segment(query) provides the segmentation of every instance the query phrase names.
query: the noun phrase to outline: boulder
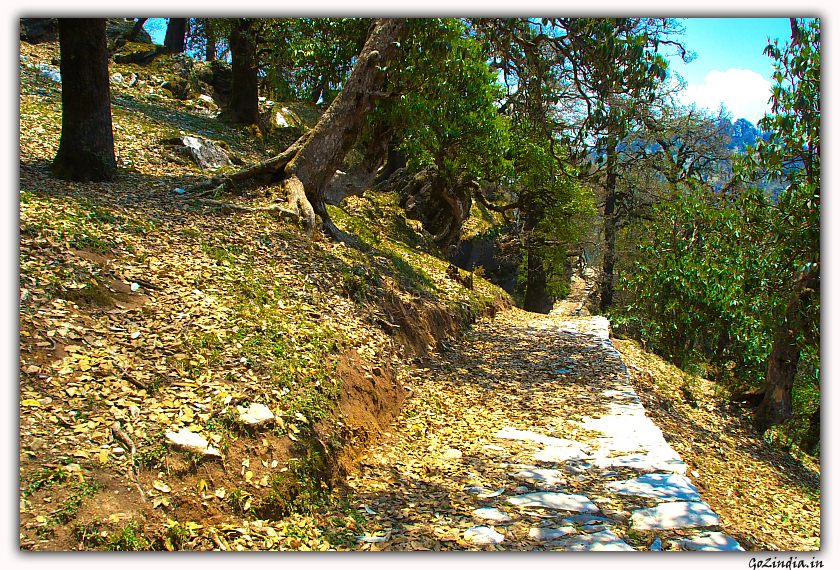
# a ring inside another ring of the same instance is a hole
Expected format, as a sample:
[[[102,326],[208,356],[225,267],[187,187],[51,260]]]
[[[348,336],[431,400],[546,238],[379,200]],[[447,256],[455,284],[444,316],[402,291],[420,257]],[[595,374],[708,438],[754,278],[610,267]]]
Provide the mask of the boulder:
[[[178,146],[181,153],[190,158],[203,170],[212,170],[224,166],[232,165],[230,158],[225,151],[210,141],[191,136],[182,136],[163,141],[164,144]]]

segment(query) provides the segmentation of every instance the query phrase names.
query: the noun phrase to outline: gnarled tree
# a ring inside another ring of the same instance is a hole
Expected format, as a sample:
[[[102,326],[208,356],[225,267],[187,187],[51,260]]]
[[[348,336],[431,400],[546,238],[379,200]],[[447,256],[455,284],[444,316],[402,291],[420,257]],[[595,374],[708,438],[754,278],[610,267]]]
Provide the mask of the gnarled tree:
[[[327,236],[340,240],[348,239],[332,222],[325,206],[324,190],[358,137],[363,125],[363,120],[373,108],[376,101],[384,95],[383,90],[387,77],[387,64],[396,54],[399,48],[399,41],[407,23],[405,18],[389,18],[377,20],[342,90],[312,130],[280,155],[233,175],[216,177],[195,189],[222,184],[228,186],[251,182],[267,184],[280,183],[288,195],[286,203],[273,208],[278,214],[302,217],[308,235],[312,236],[316,228],[316,216],[320,216],[323,231]]]

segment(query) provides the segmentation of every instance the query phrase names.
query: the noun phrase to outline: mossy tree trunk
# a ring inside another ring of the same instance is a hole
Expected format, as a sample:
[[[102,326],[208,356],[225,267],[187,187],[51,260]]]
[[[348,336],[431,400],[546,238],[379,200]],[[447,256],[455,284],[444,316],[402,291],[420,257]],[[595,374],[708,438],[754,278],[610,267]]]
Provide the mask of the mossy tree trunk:
[[[63,18],[58,21],[60,48],[60,68],[62,80],[62,131],[59,147],[51,168],[54,175],[61,179],[85,182],[99,182],[113,179],[117,171],[113,138],[105,19]]]

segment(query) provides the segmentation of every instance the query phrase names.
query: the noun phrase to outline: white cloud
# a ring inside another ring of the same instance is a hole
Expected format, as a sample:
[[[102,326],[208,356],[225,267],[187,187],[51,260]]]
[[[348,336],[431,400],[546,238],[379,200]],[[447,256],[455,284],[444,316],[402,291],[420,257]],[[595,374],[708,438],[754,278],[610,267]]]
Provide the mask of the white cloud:
[[[769,99],[771,94],[772,83],[754,71],[739,69],[730,69],[724,72],[713,70],[706,75],[704,84],[699,86],[689,83],[679,99],[684,104],[694,103],[698,107],[703,107],[715,112],[722,104],[732,115],[732,119],[744,118],[755,124],[765,113],[770,111]]]

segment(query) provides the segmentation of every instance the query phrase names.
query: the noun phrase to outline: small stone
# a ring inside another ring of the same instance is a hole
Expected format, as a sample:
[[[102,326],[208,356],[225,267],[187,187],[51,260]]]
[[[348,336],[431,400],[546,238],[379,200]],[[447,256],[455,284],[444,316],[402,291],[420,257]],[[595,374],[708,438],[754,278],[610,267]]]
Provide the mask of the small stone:
[[[504,539],[504,535],[498,532],[494,528],[483,526],[478,526],[476,527],[472,527],[466,530],[464,536],[464,540],[471,542],[474,544],[500,544]]]
[[[208,441],[199,435],[190,431],[186,428],[182,428],[179,432],[168,432],[164,435],[171,443],[186,450],[201,453],[205,455],[220,456],[219,451],[209,445]]]
[[[448,461],[452,461],[460,459],[463,455],[461,451],[457,449],[452,448],[444,451],[441,455],[441,459]]]
[[[246,408],[243,406],[237,406],[240,415],[239,418],[242,423],[253,426],[261,425],[273,421],[275,417],[271,411],[266,405],[257,403],[252,403]]]

